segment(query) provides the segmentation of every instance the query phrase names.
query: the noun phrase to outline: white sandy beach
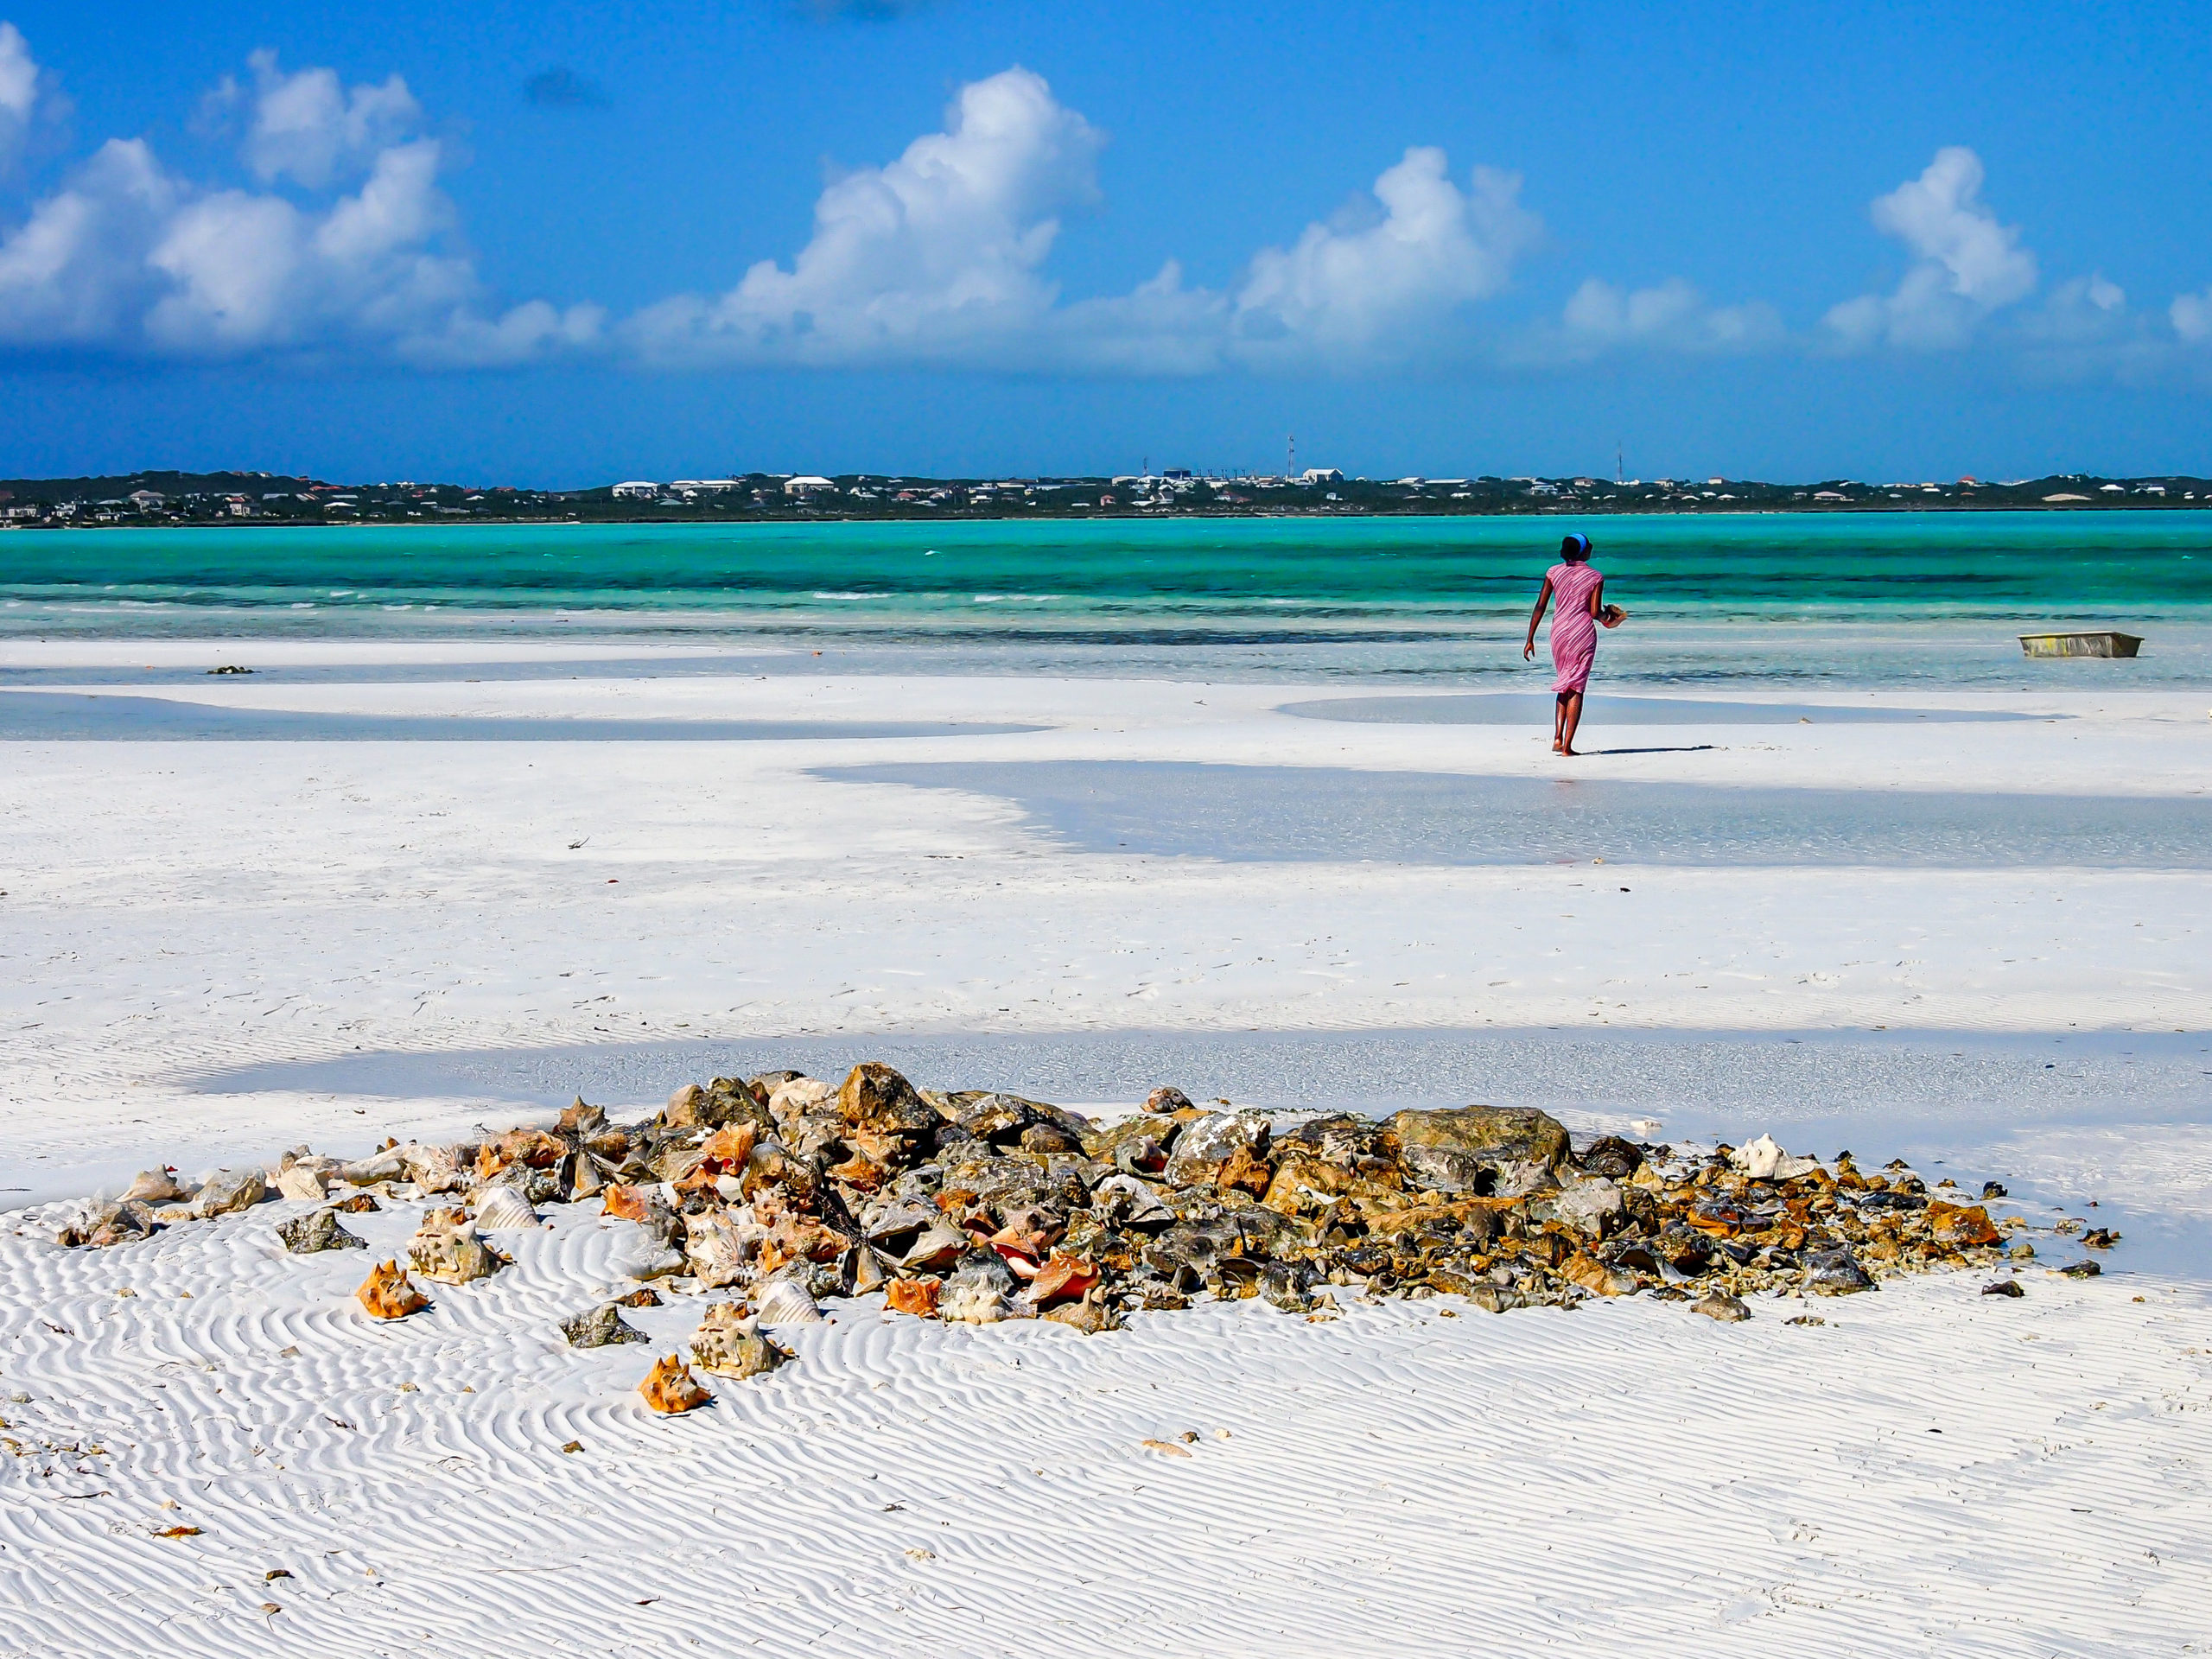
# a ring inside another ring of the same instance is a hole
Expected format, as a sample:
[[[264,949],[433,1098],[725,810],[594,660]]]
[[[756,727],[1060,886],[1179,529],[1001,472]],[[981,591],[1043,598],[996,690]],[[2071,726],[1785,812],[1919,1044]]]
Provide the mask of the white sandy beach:
[[[1657,1117],[1670,1135],[1750,1138],[2005,1180],[2031,1220],[2095,1216],[2125,1235],[2094,1281],[2026,1270],[2018,1302],[1940,1277],[1813,1307],[1777,1302],[1726,1328],[1651,1301],[1444,1319],[1451,1301],[1363,1306],[1314,1325],[1254,1302],[1139,1317],[1122,1333],[925,1325],[853,1302],[803,1336],[801,1360],[682,1422],[651,1418],[630,1391],[650,1350],[567,1351],[553,1324],[620,1282],[628,1226],[565,1214],[504,1274],[394,1330],[355,1315],[359,1255],[286,1258],[270,1231],[284,1205],[104,1252],[62,1250],[21,1213],[1,1233],[0,1653],[1341,1653],[1509,1651],[2139,1654],[2202,1650],[2212,1524],[2212,887],[2191,814],[2212,776],[2212,721],[2195,693],[1803,693],[1786,723],[1681,722],[1585,728],[1586,759],[1563,764],[1529,727],[1357,723],[1280,713],[1313,685],[844,673],[805,654],[743,678],[696,672],[710,647],[9,642],[0,664],[39,674],[1,699],[161,698],[302,721],[284,741],[0,741],[0,1203],[48,1206],[166,1161],[189,1171],[521,1122],[578,1092],[625,1116],[710,1070],[902,1056],[921,1084],[1014,1089],[1092,1110],[1129,1109],[1154,1081],[1267,1108],[1482,1099],[1542,1105],[1580,1131]],[[1407,779],[1556,779],[1685,787],[1628,860],[1605,851],[1641,794],[1542,861],[1379,856],[1391,835],[1433,850],[1463,799]],[[441,720],[920,723],[1034,729],[721,740],[427,741],[315,734],[327,719]],[[1805,831],[1740,824],[1839,789],[1862,803]],[[1306,769],[1314,799],[1253,792],[1236,769]],[[1103,803],[1024,810],[1025,767]],[[1172,824],[1144,841],[1147,793],[1185,766]],[[1685,1042],[1734,1054],[1725,1078],[1675,1063]],[[1970,846],[1920,808],[1969,797]],[[637,1316],[665,1344],[696,1319],[676,1305]],[[927,787],[824,772],[932,766]],[[409,1230],[393,1213],[357,1218],[380,1248]],[[1185,1459],[1139,1445],[1195,1429]],[[932,1052],[994,1074],[928,1075]],[[241,660],[256,677],[175,675]]]

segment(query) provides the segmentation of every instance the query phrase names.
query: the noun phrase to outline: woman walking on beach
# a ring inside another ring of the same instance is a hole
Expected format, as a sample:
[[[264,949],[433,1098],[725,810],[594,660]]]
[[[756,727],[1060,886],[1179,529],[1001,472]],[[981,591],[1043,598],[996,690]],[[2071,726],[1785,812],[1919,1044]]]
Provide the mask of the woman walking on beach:
[[[1594,662],[1597,626],[1616,627],[1626,613],[1618,607],[1603,603],[1604,575],[1588,563],[1592,547],[1586,535],[1571,534],[1563,538],[1560,563],[1547,572],[1529,622],[1523,660],[1533,658],[1535,634],[1548,604],[1555,603],[1548,642],[1555,672],[1554,753],[1574,756],[1573,740],[1583,708],[1585,689]]]

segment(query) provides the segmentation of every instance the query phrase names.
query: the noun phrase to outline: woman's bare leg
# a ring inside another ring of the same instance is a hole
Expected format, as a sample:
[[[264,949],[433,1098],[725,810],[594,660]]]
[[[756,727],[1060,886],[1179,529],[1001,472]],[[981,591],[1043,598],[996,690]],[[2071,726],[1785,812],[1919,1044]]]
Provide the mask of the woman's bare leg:
[[[1573,741],[1583,707],[1584,698],[1583,692],[1576,691],[1565,694],[1560,697],[1561,739],[1558,752],[1571,756],[1577,753],[1573,748]]]
[[[1569,694],[1561,693],[1555,696],[1554,722],[1554,732],[1552,747],[1554,753],[1561,752],[1565,745],[1566,715]]]

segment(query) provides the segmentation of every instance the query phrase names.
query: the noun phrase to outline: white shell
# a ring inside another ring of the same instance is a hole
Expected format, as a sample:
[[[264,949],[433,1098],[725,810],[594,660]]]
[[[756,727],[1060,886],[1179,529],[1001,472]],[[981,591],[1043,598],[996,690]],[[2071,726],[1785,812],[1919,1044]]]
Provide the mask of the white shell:
[[[1754,1180],[1792,1179],[1820,1166],[1818,1159],[1790,1155],[1766,1133],[1736,1151],[1732,1160]]]
[[[121,1197],[123,1202],[164,1203],[189,1198],[190,1194],[167,1170],[159,1168],[138,1173]]]
[[[832,1098],[837,1091],[828,1084],[811,1077],[799,1077],[783,1083],[772,1093],[768,1103],[772,1113],[779,1122],[788,1116],[810,1109]]]
[[[398,1149],[406,1175],[427,1193],[440,1193],[452,1191],[467,1184],[455,1149],[452,1147],[411,1142]]]
[[[772,1280],[763,1287],[756,1303],[756,1316],[765,1325],[808,1324],[821,1322],[823,1317],[816,1303],[804,1287],[788,1279]]]
[[[326,1195],[326,1177],[321,1170],[302,1165],[296,1164],[279,1173],[276,1181],[277,1192],[285,1198],[302,1202],[320,1203]]]
[[[724,1288],[752,1277],[752,1260],[766,1232],[753,1221],[749,1209],[691,1218],[687,1229],[685,1255],[691,1271],[707,1288]]]
[[[987,1324],[1004,1320],[1008,1315],[1009,1305],[996,1286],[987,1281],[948,1281],[940,1294],[938,1304],[938,1318],[952,1323]]]
[[[523,1194],[512,1185],[499,1185],[480,1189],[473,1195],[477,1228],[486,1230],[533,1227],[539,1222],[537,1214]]]

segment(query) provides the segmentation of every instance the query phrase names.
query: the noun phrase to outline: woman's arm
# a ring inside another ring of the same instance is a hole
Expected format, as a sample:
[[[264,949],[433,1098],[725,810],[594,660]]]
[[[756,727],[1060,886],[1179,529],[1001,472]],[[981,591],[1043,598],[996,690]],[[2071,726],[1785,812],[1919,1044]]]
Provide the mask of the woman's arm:
[[[1554,592],[1551,578],[1546,575],[1529,622],[1524,649],[1524,660],[1532,659],[1536,631]]]
[[[1602,576],[1589,595],[1588,605],[1589,614],[1595,620],[1599,617],[1604,608],[1603,595],[1604,582]]]

